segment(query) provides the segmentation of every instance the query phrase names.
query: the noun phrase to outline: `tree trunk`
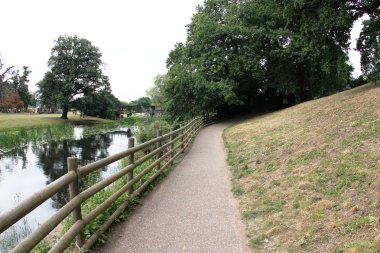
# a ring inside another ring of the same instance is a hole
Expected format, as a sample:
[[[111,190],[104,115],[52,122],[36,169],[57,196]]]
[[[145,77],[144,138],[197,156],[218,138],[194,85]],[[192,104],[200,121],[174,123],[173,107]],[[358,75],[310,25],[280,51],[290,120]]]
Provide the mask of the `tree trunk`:
[[[68,114],[68,110],[69,110],[68,106],[64,106],[63,109],[62,116],[61,114],[61,119],[68,119],[67,114]]]

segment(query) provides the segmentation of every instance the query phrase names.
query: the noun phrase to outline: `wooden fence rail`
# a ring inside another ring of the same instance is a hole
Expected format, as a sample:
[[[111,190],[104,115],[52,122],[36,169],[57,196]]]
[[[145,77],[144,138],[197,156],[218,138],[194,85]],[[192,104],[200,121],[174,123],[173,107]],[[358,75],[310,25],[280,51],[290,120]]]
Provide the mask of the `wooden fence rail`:
[[[133,198],[137,196],[166,168],[173,165],[174,160],[186,149],[192,139],[202,127],[210,123],[211,117],[207,115],[202,117],[197,117],[178,129],[165,134],[159,130],[156,138],[136,146],[134,146],[134,139],[129,139],[128,145],[128,149],[119,153],[79,168],[78,169],[76,157],[68,157],[68,172],[63,176],[48,185],[40,191],[35,193],[10,210],[0,214],[0,233],[2,233],[24,217],[44,202],[63,189],[69,187],[70,201],[66,204],[22,241],[10,252],[14,253],[29,252],[50,233],[66,218],[71,214],[73,215],[74,224],[69,229],[52,248],[49,252],[62,252],[69,247],[73,239],[80,251],[85,251],[89,250],[99,237],[103,233],[108,229],[113,222],[124,210],[128,205],[128,201],[121,204],[116,210],[100,227],[97,231],[86,240],[83,232],[85,227],[125,193]],[[80,192],[79,185],[79,180],[91,173],[99,170],[110,164],[124,158],[128,158],[128,165],[115,173],[103,179],[99,182]],[[126,184],[93,210],[87,214],[83,215],[81,205],[89,198],[118,180],[123,177],[126,177]],[[136,175],[134,169],[148,160],[153,158],[154,161]],[[135,153],[146,149],[153,150],[136,160]],[[136,189],[134,186],[146,175],[153,171],[154,173]]]

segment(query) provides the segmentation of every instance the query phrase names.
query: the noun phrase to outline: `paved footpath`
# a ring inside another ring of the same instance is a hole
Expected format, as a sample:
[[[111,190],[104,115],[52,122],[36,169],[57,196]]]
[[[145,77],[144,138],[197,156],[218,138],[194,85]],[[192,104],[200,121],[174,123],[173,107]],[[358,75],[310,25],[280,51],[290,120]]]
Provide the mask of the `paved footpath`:
[[[249,252],[243,226],[236,203],[231,193],[229,170],[226,163],[226,154],[221,136],[223,131],[231,123],[219,123],[207,127],[201,130],[190,149],[184,158],[153,192],[149,193],[142,201],[143,205],[138,207],[125,222],[117,225],[109,235],[106,244],[96,252],[113,253],[143,253],[147,252],[168,253],[190,252],[199,253],[207,252],[214,253],[238,253]]]

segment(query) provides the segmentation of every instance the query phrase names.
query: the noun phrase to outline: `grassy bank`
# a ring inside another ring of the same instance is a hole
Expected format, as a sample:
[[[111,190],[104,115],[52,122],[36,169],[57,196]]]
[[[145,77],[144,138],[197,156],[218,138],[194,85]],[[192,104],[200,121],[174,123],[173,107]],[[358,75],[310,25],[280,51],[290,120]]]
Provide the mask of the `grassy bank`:
[[[22,129],[39,128],[43,127],[60,125],[68,123],[79,125],[86,125],[91,124],[113,122],[110,120],[102,119],[94,117],[86,117],[81,119],[79,115],[74,115],[70,113],[68,116],[69,120],[64,120],[60,119],[61,114],[40,114],[18,113],[0,113],[0,132],[11,131]]]
[[[22,113],[12,114],[0,113],[0,153],[6,152],[12,149],[21,147],[31,141],[45,141],[54,140],[69,139],[73,137],[74,124],[83,125],[102,124],[100,125],[111,124],[114,121],[101,119],[94,117],[87,117],[82,119],[77,115],[69,115],[69,120],[62,120],[58,114],[34,114]]]
[[[251,246],[258,252],[379,252],[380,246],[380,129],[380,86],[366,85],[336,95],[305,103],[280,111],[256,117],[226,130],[224,136],[228,152],[228,160],[233,172],[233,191],[239,200],[241,212],[247,224],[247,231]]]

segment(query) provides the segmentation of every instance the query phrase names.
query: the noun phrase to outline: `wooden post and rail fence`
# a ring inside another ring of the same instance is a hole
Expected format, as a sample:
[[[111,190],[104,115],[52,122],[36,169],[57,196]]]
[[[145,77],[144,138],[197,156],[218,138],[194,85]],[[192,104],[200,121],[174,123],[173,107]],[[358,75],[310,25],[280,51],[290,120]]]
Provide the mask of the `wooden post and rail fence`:
[[[153,180],[157,178],[164,169],[172,166],[176,158],[183,153],[193,137],[197,134],[200,129],[211,122],[211,116],[197,117],[178,129],[169,132],[164,134],[159,130],[156,138],[136,146],[132,137],[128,141],[128,149],[119,153],[79,168],[75,157],[68,157],[68,172],[41,190],[33,194],[21,202],[14,208],[0,214],[0,234],[22,219],[40,205],[63,189],[69,187],[70,201],[61,208],[15,247],[10,253],[22,253],[29,252],[47,236],[66,218],[72,213],[73,224],[67,232],[54,244],[49,252],[62,252],[68,248],[74,240],[79,252],[86,252],[93,246],[96,241],[111,225],[114,221],[125,209],[129,205],[128,201],[123,202],[95,233],[86,239],[84,233],[84,228],[118,199],[125,194],[133,198],[138,196]],[[128,165],[97,183],[80,192],[79,181],[91,173],[98,171],[110,164],[125,158],[128,160]],[[82,213],[82,204],[91,197],[124,176],[127,183],[93,210],[86,214]],[[151,159],[155,160],[139,173],[133,169]],[[153,150],[136,160],[135,153],[145,150]],[[144,181],[140,181],[148,173],[153,174]],[[134,187],[139,180],[141,185],[137,188]]]

